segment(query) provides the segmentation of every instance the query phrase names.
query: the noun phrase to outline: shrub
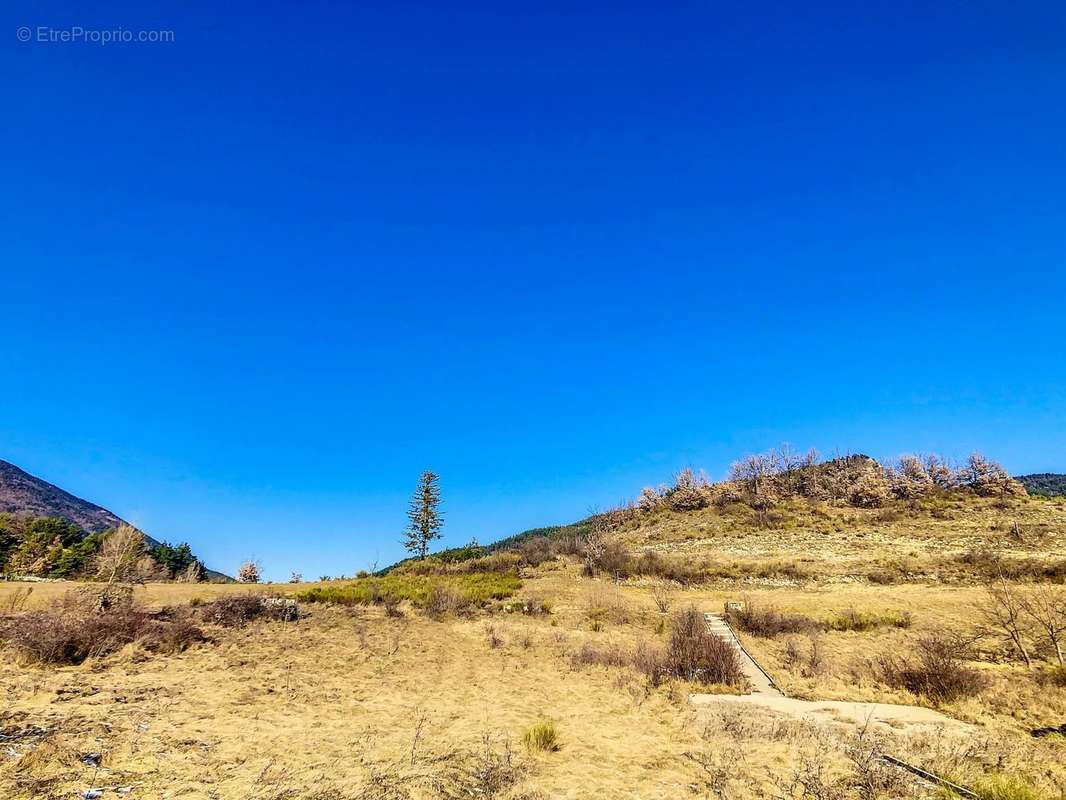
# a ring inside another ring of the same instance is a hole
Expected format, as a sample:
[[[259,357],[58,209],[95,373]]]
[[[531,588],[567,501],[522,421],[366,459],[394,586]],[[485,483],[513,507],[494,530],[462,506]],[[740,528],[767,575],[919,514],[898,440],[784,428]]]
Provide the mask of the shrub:
[[[740,659],[734,646],[722,638],[711,633],[702,614],[693,607],[675,613],[672,622],[672,630],[665,657],[665,666],[670,673],[677,677],[706,684],[722,684],[740,686],[745,682]]]
[[[957,699],[976,695],[987,687],[987,679],[980,672],[965,665],[964,658],[966,647],[964,643],[945,634],[935,633],[919,637],[915,643],[915,655],[910,657],[882,656],[879,663],[882,679],[892,687],[905,689],[916,695],[924,696],[937,703],[951,702]]]
[[[530,751],[549,752],[554,752],[560,749],[559,735],[555,724],[550,720],[542,720],[530,727],[523,735],[523,742]]]
[[[819,627],[815,620],[801,615],[785,614],[772,605],[759,606],[747,601],[742,609],[729,611],[727,617],[729,622],[738,628],[752,635],[769,638],[784,634],[800,633],[813,631]]]
[[[244,583],[259,583],[261,576],[260,566],[255,561],[249,560],[241,564],[238,569],[238,573],[237,577],[239,582]]]
[[[549,615],[552,609],[552,605],[551,601],[537,596],[531,596],[514,601],[512,601],[503,606],[504,611],[511,613],[517,612],[529,616]]]
[[[469,598],[450,586],[438,583],[432,586],[424,600],[415,603],[420,607],[430,616],[434,618],[440,618],[449,614],[462,615],[470,611],[472,604]]]
[[[243,627],[257,619],[278,620],[291,620],[294,616],[292,606],[284,601],[272,602],[278,599],[249,594],[223,596],[200,607],[201,618],[206,622],[226,627]]]
[[[183,650],[190,644],[203,639],[201,631],[188,617],[173,610],[151,613],[134,607],[132,603],[118,603],[103,611],[96,609],[90,594],[71,594],[52,604],[48,609],[8,616],[0,619],[0,641],[20,658],[31,663],[66,664],[80,664],[88,658],[107,655],[130,643],[141,641],[148,650],[169,654]]]
[[[1066,688],[1066,666],[1058,665],[1054,665],[1042,670],[1038,675],[1039,682],[1044,685]]]
[[[631,665],[632,661],[631,655],[623,649],[615,645],[598,646],[586,642],[575,652],[571,656],[571,665],[576,668],[587,666],[619,667]]]

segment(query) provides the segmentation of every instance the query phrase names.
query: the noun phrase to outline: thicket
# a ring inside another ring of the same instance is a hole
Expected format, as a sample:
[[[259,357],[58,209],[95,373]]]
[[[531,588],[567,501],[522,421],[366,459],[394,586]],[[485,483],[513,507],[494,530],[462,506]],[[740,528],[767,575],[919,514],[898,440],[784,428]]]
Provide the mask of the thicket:
[[[103,609],[97,592],[72,592],[41,610],[6,615],[0,618],[0,643],[19,660],[27,663],[80,664],[88,658],[108,655],[135,641],[152,652],[172,653],[184,650],[191,644],[205,637],[189,611],[170,608],[152,612],[139,608],[133,603],[131,594],[126,594],[121,602],[111,602]]]
[[[687,468],[675,475],[673,485],[643,488],[637,501],[613,513],[638,512],[649,513],[661,510],[690,511],[710,506],[744,502],[764,516],[777,501],[793,497],[843,502],[856,507],[880,508],[893,500],[913,500],[941,493],[965,492],[984,497],[1012,497],[1026,495],[1026,489],[999,464],[975,452],[960,466],[936,455],[903,455],[895,463],[882,464],[866,455],[849,455],[822,461],[814,450],[800,455],[786,445],[763,454],[748,455],[733,464],[727,481],[712,483],[704,473]]]

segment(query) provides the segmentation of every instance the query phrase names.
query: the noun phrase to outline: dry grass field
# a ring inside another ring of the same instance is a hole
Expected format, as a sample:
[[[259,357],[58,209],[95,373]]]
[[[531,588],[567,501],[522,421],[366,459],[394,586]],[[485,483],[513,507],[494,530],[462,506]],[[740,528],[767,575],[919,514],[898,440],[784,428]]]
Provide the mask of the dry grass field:
[[[400,800],[404,798],[869,798],[950,796],[885,765],[878,756],[892,754],[974,788],[989,800],[1066,798],[1066,737],[1032,737],[1031,730],[1066,724],[1066,686],[1054,682],[1046,653],[1028,670],[994,641],[980,641],[966,665],[982,675],[980,692],[941,701],[888,684],[879,670],[881,657],[911,654],[922,636],[940,631],[968,632],[987,594],[955,557],[992,544],[1001,556],[1051,562],[1066,557],[1063,503],[1027,499],[1001,509],[982,500],[960,508],[900,513],[809,506],[786,509],[770,530],[736,520],[737,510],[708,509],[686,516],[668,511],[620,533],[633,553],[649,548],[717,561],[738,574],[686,585],[645,577],[582,576],[580,558],[563,556],[520,569],[521,587],[514,596],[550,613],[523,614],[512,601],[493,601],[473,612],[430,614],[403,601],[391,615],[385,606],[302,603],[298,621],[253,621],[244,628],[202,624],[207,639],[168,655],[134,643],[77,665],[34,665],[9,653],[0,663],[0,793],[11,798],[73,797],[94,788],[104,797]],[[736,601],[817,622],[817,628],[768,637],[739,632],[745,645],[792,698],[871,701],[936,707],[954,721],[942,727],[916,726],[875,732],[828,715],[807,716],[706,697],[739,690],[672,680],[654,681],[633,666],[579,658],[582,653],[626,653],[670,637],[670,611],[690,606],[710,612]],[[240,585],[151,584],[134,589],[137,604],[149,609],[193,606],[251,591]],[[23,608],[44,608],[74,587],[74,583],[36,583]],[[883,621],[861,630],[834,630],[832,621],[844,615]],[[254,588],[266,595],[297,595],[315,586],[286,584]],[[801,567],[772,575],[755,567],[784,559]],[[27,585],[0,582],[0,609]],[[866,572],[896,564],[890,582],[872,583]],[[915,559],[927,568],[911,572],[900,559]]]

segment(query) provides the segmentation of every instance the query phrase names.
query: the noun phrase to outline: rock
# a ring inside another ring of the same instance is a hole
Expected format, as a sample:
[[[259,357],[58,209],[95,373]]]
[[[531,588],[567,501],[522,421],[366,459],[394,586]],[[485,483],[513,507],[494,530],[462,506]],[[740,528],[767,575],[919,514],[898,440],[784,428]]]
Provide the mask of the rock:
[[[279,618],[285,621],[292,621],[298,619],[298,606],[296,600],[289,598],[265,597],[260,599],[261,604]]]

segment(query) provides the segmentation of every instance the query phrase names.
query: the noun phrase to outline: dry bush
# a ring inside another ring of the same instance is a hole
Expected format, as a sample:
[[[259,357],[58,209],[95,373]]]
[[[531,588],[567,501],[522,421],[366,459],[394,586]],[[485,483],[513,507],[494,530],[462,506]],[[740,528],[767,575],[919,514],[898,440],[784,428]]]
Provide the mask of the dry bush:
[[[33,587],[17,587],[0,605],[0,613],[12,613],[24,611],[31,595],[33,591]]]
[[[1037,680],[1042,685],[1062,688],[1066,688],[1066,667],[1059,665],[1047,668],[1037,673]]]
[[[11,615],[0,618],[0,641],[20,659],[32,663],[63,664],[80,664],[88,658],[110,654],[133,642],[141,641],[147,650],[164,653],[180,652],[205,637],[188,616],[169,609],[154,614],[138,608],[131,602],[114,605],[104,611],[98,608],[95,592],[70,593],[43,610]]]
[[[892,494],[883,470],[874,461],[868,468],[862,471],[851,485],[849,500],[855,506],[865,508],[875,508],[883,506],[892,500]]]
[[[545,562],[552,560],[556,557],[552,541],[544,536],[537,536],[523,541],[518,547],[518,552],[522,562],[531,567],[536,567]]]
[[[465,595],[453,588],[444,584],[439,583],[432,586],[424,600],[420,605],[421,609],[431,618],[438,619],[448,615],[462,616],[468,614],[472,611],[472,603]]]
[[[529,594],[531,595],[503,604],[503,610],[509,613],[520,613],[527,616],[543,616],[550,615],[553,607],[552,602],[548,599],[543,597],[538,594]]]
[[[871,731],[869,718],[866,723],[858,729],[857,733],[845,740],[843,751],[851,766],[852,777],[850,782],[861,800],[877,800],[881,798],[905,795],[908,782],[901,771],[885,762],[885,743]]]
[[[239,582],[255,584],[260,582],[261,576],[261,567],[255,560],[249,560],[242,563],[238,569],[237,578]]]
[[[675,475],[674,485],[666,494],[666,500],[672,510],[682,512],[697,510],[705,507],[710,504],[711,497],[708,478],[701,472],[696,474],[691,468],[687,467]]]
[[[652,595],[655,606],[660,613],[665,614],[669,612],[672,601],[672,594],[666,586],[660,584],[652,587]]]
[[[711,633],[703,616],[697,609],[691,607],[675,613],[672,619],[671,634],[666,648],[665,665],[668,672],[675,677],[706,684],[743,685],[745,681],[741,662],[734,647],[722,638]]]
[[[901,688],[939,703],[948,703],[958,699],[977,695],[987,687],[988,681],[981,673],[965,664],[965,660],[969,647],[968,643],[946,633],[931,633],[917,638],[914,643],[914,655],[901,657],[887,654],[882,655],[879,660],[880,674],[883,681],[894,688]]]
[[[816,630],[819,626],[815,620],[801,615],[783,613],[771,604],[762,606],[746,601],[742,609],[729,611],[727,617],[729,622],[739,629],[756,636],[769,638],[784,634],[801,633]]]
[[[629,666],[632,662],[631,654],[623,648],[617,645],[597,645],[586,642],[576,651],[570,657],[571,666],[575,668],[590,666],[616,667]]]
[[[122,525],[105,536],[93,564],[96,579],[110,586],[121,583],[132,584],[163,577],[163,571],[159,564],[147,553],[143,533],[128,525]]]
[[[292,606],[285,602],[271,602],[277,599],[251,594],[224,596],[198,607],[201,618],[206,622],[226,627],[242,628],[255,620],[290,620],[294,618]]]

